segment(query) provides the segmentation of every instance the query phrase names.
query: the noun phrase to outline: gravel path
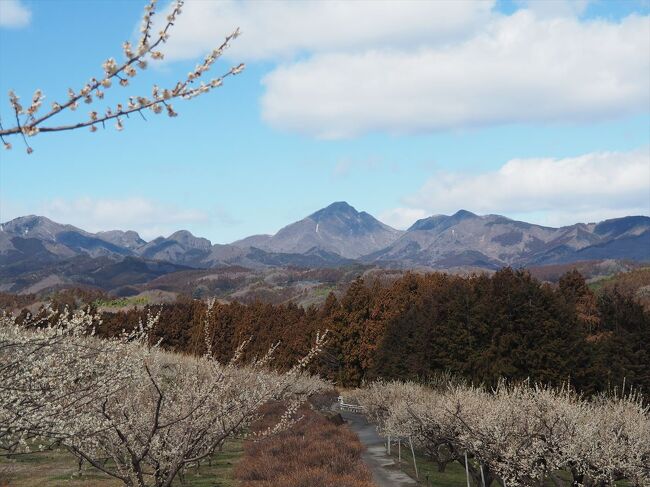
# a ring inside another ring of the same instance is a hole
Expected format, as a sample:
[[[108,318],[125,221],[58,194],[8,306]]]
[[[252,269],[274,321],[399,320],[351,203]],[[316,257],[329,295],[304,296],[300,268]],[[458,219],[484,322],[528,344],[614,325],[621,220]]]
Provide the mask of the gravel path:
[[[386,454],[385,447],[385,441],[378,435],[374,425],[368,423],[363,415],[342,411],[341,415],[347,422],[349,427],[358,435],[361,442],[366,447],[366,451],[362,454],[362,458],[372,473],[374,483],[379,487],[404,487],[418,485],[415,481],[397,468],[393,459]]]

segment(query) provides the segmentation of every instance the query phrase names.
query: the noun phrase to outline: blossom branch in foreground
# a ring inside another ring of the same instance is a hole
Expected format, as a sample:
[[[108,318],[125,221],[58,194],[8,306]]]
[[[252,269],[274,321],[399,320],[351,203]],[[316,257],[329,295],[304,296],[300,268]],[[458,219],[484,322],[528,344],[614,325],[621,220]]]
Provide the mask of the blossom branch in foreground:
[[[28,153],[34,152],[26,139],[40,133],[65,131],[88,127],[95,133],[98,124],[105,126],[106,122],[115,119],[117,131],[123,129],[123,118],[137,112],[144,117],[142,110],[151,110],[155,115],[165,111],[171,117],[178,115],[169,101],[175,99],[190,99],[208,92],[221,86],[226,78],[241,73],[245,67],[243,63],[231,68],[222,75],[207,82],[196,83],[212,66],[240,33],[239,28],[227,36],[222,44],[214,49],[183,79],[170,88],[160,89],[157,85],[153,84],[151,96],[130,96],[127,103],[119,103],[114,107],[107,107],[102,115],[96,111],[91,111],[88,120],[83,120],[76,123],[60,125],[43,125],[49,119],[66,111],[76,111],[80,102],[91,105],[95,100],[104,98],[104,90],[111,88],[114,81],[124,87],[129,85],[129,79],[137,75],[138,69],[145,70],[148,64],[148,59],[161,60],[165,56],[157,48],[169,39],[169,32],[181,13],[184,0],[176,0],[163,28],[152,43],[152,18],[156,13],[156,0],[150,0],[146,6],[142,21],[141,37],[135,50],[129,41],[122,45],[126,60],[120,64],[113,58],[107,59],[103,64],[104,75],[98,79],[94,77],[79,90],[68,89],[68,99],[65,103],[53,102],[49,111],[37,118],[37,114],[42,106],[45,96],[40,89],[36,90],[28,107],[24,107],[13,90],[9,91],[9,101],[15,116],[16,124],[12,127],[4,129],[0,123],[0,140],[6,149],[12,149],[12,144],[5,138],[20,134],[25,144]]]

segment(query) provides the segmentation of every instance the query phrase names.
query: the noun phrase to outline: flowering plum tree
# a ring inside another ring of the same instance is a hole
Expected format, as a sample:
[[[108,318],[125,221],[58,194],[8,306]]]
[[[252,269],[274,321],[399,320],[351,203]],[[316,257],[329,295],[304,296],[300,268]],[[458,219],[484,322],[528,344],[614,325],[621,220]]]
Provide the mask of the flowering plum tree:
[[[130,96],[127,102],[119,103],[114,107],[106,107],[103,113],[93,110],[89,112],[88,118],[64,125],[49,125],[50,120],[61,113],[77,111],[81,102],[89,105],[104,98],[104,92],[116,83],[123,87],[129,86],[129,80],[148,67],[149,60],[161,60],[164,56],[159,47],[169,39],[170,32],[182,10],[184,0],[176,0],[161,30],[156,34],[152,33],[157,0],[149,0],[143,16],[140,39],[134,47],[129,41],[123,43],[124,60],[119,62],[112,58],[107,59],[102,65],[104,73],[99,78],[93,77],[80,89],[68,88],[67,100],[59,102],[53,101],[48,112],[39,115],[45,96],[40,88],[35,91],[28,105],[23,104],[13,90],[9,92],[9,100],[12,110],[13,126],[5,129],[0,122],[0,139],[6,149],[11,149],[12,145],[7,138],[21,134],[28,154],[34,152],[27,139],[41,133],[66,131],[87,127],[94,133],[99,125],[105,126],[106,122],[114,120],[116,129],[122,131],[124,118],[136,112],[143,116],[143,110],[149,110],[156,114],[164,112],[169,116],[174,118],[177,114],[170,102],[174,99],[191,99],[221,86],[226,78],[241,73],[245,67],[243,63],[231,68],[223,74],[206,82],[196,83],[212,66],[229,46],[230,42],[241,34],[238,28],[226,37],[222,44],[211,51],[187,76],[168,88],[161,88],[154,84],[150,96]]]
[[[571,468],[575,482],[588,485],[610,484],[617,480],[626,479],[639,486],[650,486],[650,411],[640,394],[630,393],[626,395],[610,397],[601,396],[596,399],[586,414],[582,415],[580,423],[571,442],[567,446],[567,463]]]
[[[83,435],[86,421],[80,419],[99,398],[111,396],[122,390],[134,374],[139,359],[143,359],[148,350],[145,346],[148,330],[155,324],[157,317],[152,315],[134,331],[109,340],[99,341],[93,337],[98,318],[83,310],[59,313],[49,310],[40,318],[28,317],[22,326],[11,315],[0,314],[0,448],[10,451],[29,448],[29,441],[37,437],[41,441],[54,440],[73,435]]]
[[[478,485],[490,485],[494,478],[500,478],[504,485],[539,486],[550,480],[556,485],[595,486],[612,485],[615,481],[624,479],[636,486],[650,486],[650,413],[643,397],[635,393],[619,396],[601,396],[588,401],[570,389],[543,387],[526,384],[508,385],[503,383],[492,391],[460,384],[451,384],[445,388],[432,388],[411,383],[377,382],[356,393],[359,402],[366,407],[368,416],[383,434],[413,438],[422,451],[434,459],[441,468],[454,459],[465,466],[466,457],[471,459],[465,467]],[[565,480],[566,475],[558,475],[561,470],[571,474],[571,480]]]
[[[312,349],[287,373],[277,373],[268,366],[273,350],[258,360],[244,365],[238,363],[239,352],[230,363],[220,364],[208,354],[201,357],[183,356],[163,351],[156,345],[148,345],[148,332],[157,321],[154,315],[135,331],[110,340],[99,340],[93,336],[98,318],[83,311],[73,313],[49,314],[45,319],[19,324],[11,317],[4,315],[0,321],[0,446],[12,452],[58,445],[66,448],[75,456],[131,487],[169,486],[185,469],[214,454],[227,439],[245,433],[247,427],[257,418],[260,406],[273,399],[287,400],[289,405],[279,421],[264,433],[269,434],[282,430],[294,421],[294,413],[306,396],[330,386],[319,379],[305,374],[304,369],[325,344],[324,335],[318,335]]]

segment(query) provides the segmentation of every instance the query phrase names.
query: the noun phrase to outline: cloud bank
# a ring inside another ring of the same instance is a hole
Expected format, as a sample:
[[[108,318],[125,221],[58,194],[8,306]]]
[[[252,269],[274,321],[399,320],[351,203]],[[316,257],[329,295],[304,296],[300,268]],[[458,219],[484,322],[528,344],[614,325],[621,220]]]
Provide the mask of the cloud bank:
[[[465,42],[447,46],[425,47],[413,50],[371,50],[358,53],[322,53],[305,60],[282,65],[266,76],[263,82],[266,90],[261,102],[263,118],[277,128],[323,138],[338,138],[356,136],[369,132],[418,133],[509,123],[576,122],[599,120],[647,111],[650,100],[649,78],[650,66],[650,24],[647,17],[628,17],[619,24],[600,22],[583,23],[573,18],[539,19],[529,12],[523,11],[494,22],[485,30]]]
[[[178,208],[172,205],[166,205],[146,198],[134,197],[107,199],[96,199],[87,197],[70,200],[59,198],[43,203],[37,212],[55,221],[71,224],[88,231],[93,232],[118,229],[123,230],[132,229],[138,231],[143,238],[147,240],[163,235],[169,235],[183,226],[198,223],[204,224],[209,221],[209,216],[204,212],[198,210]]]
[[[446,42],[464,37],[489,19],[495,0],[466,1],[448,0],[426,1],[412,0],[358,1],[336,0],[329,1],[315,0],[277,0],[266,2],[251,0],[228,0],[214,1],[188,0],[184,6],[182,16],[174,27],[171,40],[165,47],[166,56],[174,60],[195,58],[219,44],[224,35],[239,27],[244,35],[236,40],[226,55],[230,59],[247,61],[289,58],[302,53],[362,50],[372,48],[401,46],[407,48],[420,44]],[[157,20],[162,23],[164,15]]]
[[[580,19],[588,1],[518,2],[520,9],[508,16],[495,10],[495,1],[321,1],[296,2],[284,0],[270,2],[224,0],[219,2],[189,0],[166,48],[168,59],[184,59],[200,55],[219,43],[223,35],[239,25],[244,33],[226,54],[230,62],[247,61],[267,61],[273,64],[263,81],[265,91],[260,101],[262,119],[277,129],[322,138],[347,138],[373,132],[397,134],[424,133],[510,123],[588,122],[646,112],[650,103],[650,17],[631,15],[619,21]]]
[[[514,159],[507,162],[497,170],[476,175],[448,172],[442,172],[429,179],[419,191],[403,199],[404,206],[387,211],[382,216],[386,222],[400,228],[409,227],[416,219],[435,214],[450,214],[462,208],[482,214],[496,213],[554,226],[583,222],[599,221],[604,219],[629,215],[650,215],[650,147],[628,152],[609,152],[589,153],[575,157],[556,159],[552,158]]]

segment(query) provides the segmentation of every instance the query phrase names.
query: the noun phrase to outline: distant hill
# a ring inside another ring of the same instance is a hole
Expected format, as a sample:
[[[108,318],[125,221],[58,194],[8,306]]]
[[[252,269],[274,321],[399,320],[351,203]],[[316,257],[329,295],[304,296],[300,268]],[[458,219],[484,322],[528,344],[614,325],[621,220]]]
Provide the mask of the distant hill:
[[[41,216],[31,216],[20,217],[0,225],[0,265],[13,261],[17,257],[6,257],[10,255],[14,255],[14,251],[27,256],[31,253],[43,254],[43,258],[67,258],[82,254],[94,257],[114,255],[119,256],[134,255],[134,251],[126,245],[112,242],[116,236],[115,232],[104,232],[110,236],[105,240],[100,234],[92,234],[71,225],[59,224]]]
[[[594,281],[591,285],[592,289],[600,293],[607,292],[616,291],[622,294],[632,297],[641,304],[643,305],[646,310],[650,311],[650,267],[641,267],[643,268],[634,269],[628,272],[622,272],[603,279]]]
[[[161,260],[196,267],[202,267],[202,262],[210,253],[212,246],[211,242],[204,238],[197,238],[188,231],[182,230],[174,233],[167,238],[159,237],[144,245],[138,249],[138,254],[145,258],[155,260]]]
[[[632,216],[608,220],[598,223],[580,223],[558,228],[547,227],[509,219],[499,215],[477,215],[463,209],[452,215],[436,215],[419,220],[405,231],[395,230],[364,211],[360,212],[345,202],[337,202],[279,230],[275,235],[256,235],[228,244],[214,244],[185,230],[147,242],[135,232],[119,230],[91,233],[70,225],[57,223],[41,216],[20,217],[0,225],[0,291],[21,291],[78,282],[97,286],[109,290],[119,282],[143,283],[179,269],[206,269],[239,266],[253,270],[293,267],[308,268],[333,268],[358,264],[391,269],[443,269],[455,271],[493,270],[505,266],[560,266],[581,261],[612,260],[650,262],[650,216]]]
[[[451,216],[439,215],[419,220],[392,244],[381,250],[363,257],[363,261],[405,268],[417,267],[446,268],[472,266],[493,269],[505,266],[522,266],[555,264],[597,259],[623,259],[643,261],[650,260],[650,217],[634,216],[605,221],[598,224],[578,223],[567,227],[552,228],[509,219],[499,215],[479,216],[463,209]]]
[[[71,287],[84,287],[97,288],[107,291],[114,291],[124,286],[131,286],[146,283],[165,274],[175,273],[189,268],[161,261],[151,261],[136,257],[125,257],[121,259],[114,259],[106,256],[92,257],[85,255],[79,255],[72,258],[50,263],[42,263],[38,266],[12,265],[0,265],[0,291],[14,293],[38,293],[49,290]]]

